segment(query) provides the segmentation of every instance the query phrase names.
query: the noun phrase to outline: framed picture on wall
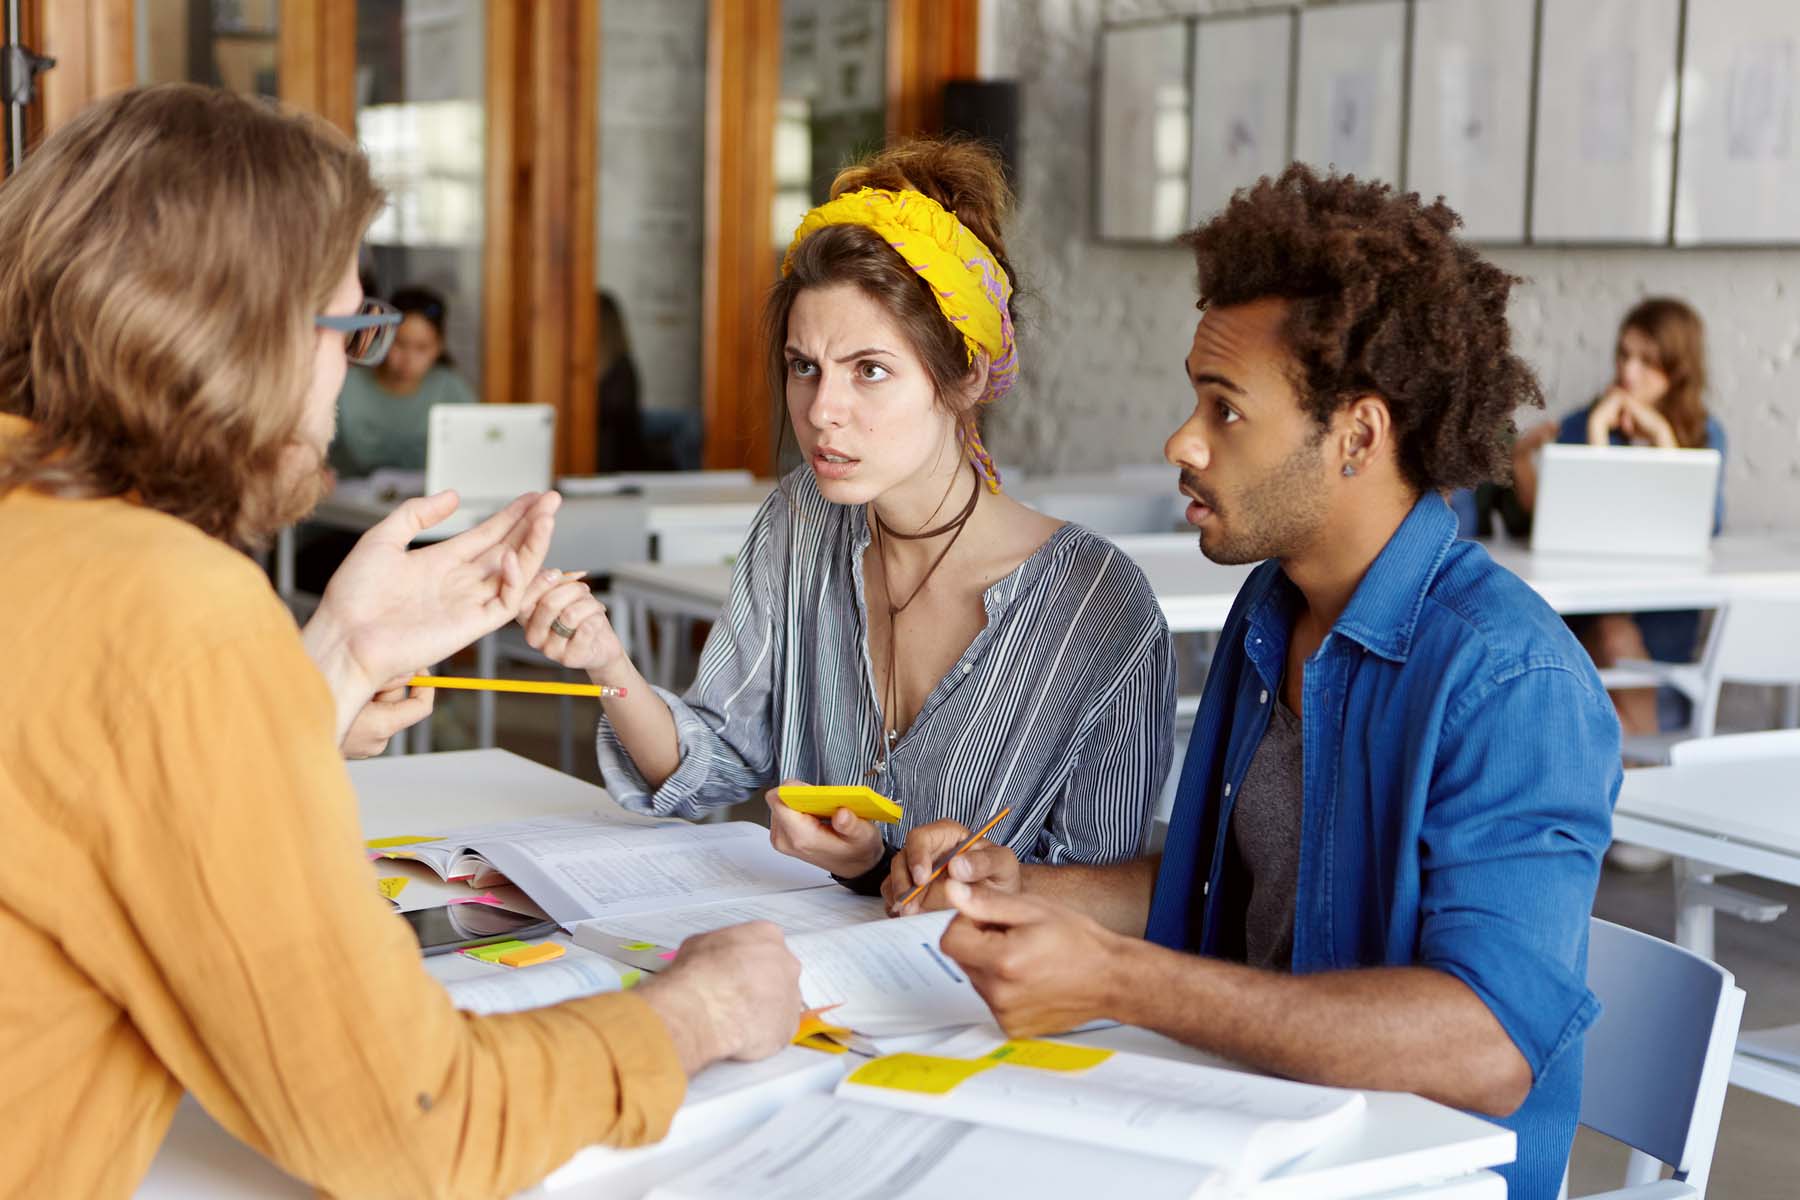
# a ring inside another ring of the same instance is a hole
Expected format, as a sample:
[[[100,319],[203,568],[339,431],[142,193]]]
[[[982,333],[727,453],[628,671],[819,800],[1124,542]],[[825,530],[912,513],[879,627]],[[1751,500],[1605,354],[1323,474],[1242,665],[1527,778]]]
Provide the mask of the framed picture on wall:
[[[1536,16],[1536,0],[1417,0],[1414,15],[1405,186],[1430,200],[1440,195],[1462,216],[1466,235],[1475,241],[1519,243],[1526,235],[1527,177],[1530,155],[1531,70]]]
[[[1224,206],[1234,191],[1266,175],[1278,174],[1290,159],[1292,58],[1295,19],[1288,11],[1196,20],[1194,27],[1190,224],[1201,223]]]
[[[1684,50],[1678,174],[1675,198],[1675,237],[1678,244],[1800,242],[1800,5],[1791,0],[1705,0],[1703,22],[1696,6],[1690,4]]]
[[[1406,31],[1406,0],[1367,0],[1302,10],[1298,17],[1298,86],[1296,90],[1294,157],[1320,168],[1398,184],[1401,176],[1403,78]]]
[[[1543,0],[1530,238],[1535,242],[1666,244],[1669,234],[1678,84],[1676,66],[1680,0]]]
[[[1188,217],[1190,78],[1188,58],[1191,39],[1185,20],[1106,29],[1101,34],[1101,80],[1096,155],[1098,162],[1097,235],[1104,240],[1168,241],[1183,231]]]

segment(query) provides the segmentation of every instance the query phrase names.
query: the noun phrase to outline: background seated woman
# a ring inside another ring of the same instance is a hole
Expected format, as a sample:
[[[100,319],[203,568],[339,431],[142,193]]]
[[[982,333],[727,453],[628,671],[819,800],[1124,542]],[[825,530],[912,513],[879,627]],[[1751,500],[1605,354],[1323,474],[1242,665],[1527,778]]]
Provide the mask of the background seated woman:
[[[910,142],[839,174],[830,201],[803,219],[767,308],[764,330],[771,392],[783,400],[805,465],[790,473],[760,512],[734,570],[730,599],[705,646],[696,682],[683,698],[648,688],[583,583],[550,588],[527,607],[527,639],[555,660],[629,692],[605,703],[598,750],[607,786],[622,803],[644,811],[691,816],[745,799],[784,780],[872,786],[904,806],[904,822],[879,828],[840,809],[829,822],[791,812],[770,793],[773,843],[874,894],[908,828],[948,817],[977,828],[1006,805],[1013,810],[990,837],[1030,861],[1100,863],[1131,857],[1170,761],[1174,707],[1170,635],[1148,583],[1131,559],[1091,532],[1047,518],[1003,495],[979,436],[979,410],[1011,388],[1018,369],[1012,333],[1011,274],[998,228],[1009,199],[996,159],[969,143]]]
[[[394,292],[389,302],[403,317],[384,362],[374,367],[353,366],[346,376],[339,398],[338,432],[331,449],[330,463],[341,477],[363,477],[382,467],[418,470],[425,468],[430,408],[443,403],[476,403],[477,397],[453,365],[445,345],[447,310],[444,297],[429,288],[410,287]]]
[[[1620,326],[1615,351],[1615,377],[1607,391],[1589,406],[1533,430],[1518,440],[1514,452],[1515,495],[1520,509],[1528,515],[1535,506],[1537,478],[1534,455],[1545,443],[1632,446],[1727,449],[1724,429],[1709,415],[1704,400],[1706,377],[1704,326],[1695,311],[1677,298],[1649,298],[1629,311]],[[1696,611],[1612,614],[1573,619],[1571,624],[1598,666],[1604,669],[1626,660],[1689,661],[1696,651],[1700,616]],[[1686,725],[1690,706],[1685,698],[1671,688],[1615,689],[1612,694],[1625,735],[1644,735]],[[1715,506],[1714,533],[1723,528],[1724,480],[1722,471]]]

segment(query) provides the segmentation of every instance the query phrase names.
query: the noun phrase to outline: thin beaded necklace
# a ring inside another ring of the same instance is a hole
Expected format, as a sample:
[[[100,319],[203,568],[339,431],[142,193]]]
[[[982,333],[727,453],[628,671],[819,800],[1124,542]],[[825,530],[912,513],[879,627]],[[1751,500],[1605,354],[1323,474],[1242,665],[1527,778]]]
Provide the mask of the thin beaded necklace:
[[[872,502],[868,507],[869,518],[876,535],[875,542],[882,569],[889,621],[887,642],[889,672],[882,702],[884,722],[888,727],[878,746],[877,761],[865,777],[873,777],[886,772],[893,749],[900,736],[897,724],[899,705],[897,634],[898,618],[922,592],[932,576],[956,543],[979,502],[982,489],[979,472],[966,505],[957,516],[935,528],[910,534],[895,531],[881,517]],[[893,602],[893,576],[886,554],[888,539],[927,540],[946,534],[952,534],[907,598],[897,605]]]

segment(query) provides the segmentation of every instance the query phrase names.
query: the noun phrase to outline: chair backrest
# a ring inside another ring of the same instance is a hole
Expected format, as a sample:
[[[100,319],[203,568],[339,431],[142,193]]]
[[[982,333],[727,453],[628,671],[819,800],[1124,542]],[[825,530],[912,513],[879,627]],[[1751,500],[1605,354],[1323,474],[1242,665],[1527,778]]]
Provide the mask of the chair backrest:
[[[650,557],[647,502],[637,497],[595,497],[567,496],[557,513],[547,565],[566,570],[586,570],[596,576],[609,572],[614,566],[629,562],[642,562]]]
[[[1580,1123],[1675,1167],[1676,1176],[1703,1194],[1711,1163],[1741,1017],[1744,994],[1727,971],[1714,962],[1660,939],[1595,918],[1591,920],[1587,983],[1604,1008],[1586,1039]]]
[[[1723,623],[1716,651],[1715,674],[1721,682],[1772,685],[1800,683],[1800,599],[1751,594],[1735,596],[1719,616]]]
[[[1670,760],[1673,765],[1786,758],[1794,760],[1800,768],[1800,729],[1785,729],[1689,739],[1670,746]]]
[[[677,491],[751,485],[755,479],[749,469],[714,469],[710,470],[656,472],[628,472],[610,476],[622,485],[636,487],[647,493],[655,491]]]
[[[1695,707],[1694,729],[1703,737],[1711,734],[1715,726],[1720,690],[1725,682],[1771,686],[1800,684],[1800,599],[1752,594],[1737,595],[1714,615],[1713,628],[1701,653],[1705,692]]]
[[[1162,533],[1173,531],[1179,516],[1177,509],[1185,506],[1186,500],[1171,490],[1165,493],[1136,492],[1126,489],[1119,492],[1044,492],[1025,501],[1045,515],[1081,525],[1103,536]]]

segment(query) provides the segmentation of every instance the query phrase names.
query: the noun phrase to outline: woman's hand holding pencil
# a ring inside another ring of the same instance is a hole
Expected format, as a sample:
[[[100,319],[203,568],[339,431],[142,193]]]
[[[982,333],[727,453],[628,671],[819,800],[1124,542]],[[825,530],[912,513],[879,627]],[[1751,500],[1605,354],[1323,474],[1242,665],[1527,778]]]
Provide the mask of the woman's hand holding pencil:
[[[941,820],[912,829],[902,850],[893,859],[889,877],[881,887],[890,915],[899,916],[952,907],[944,893],[946,883],[952,880],[970,885],[981,884],[1002,892],[1017,893],[1022,889],[1019,860],[1008,847],[988,841],[985,836],[1009,810],[1004,809],[976,834],[955,820]]]

